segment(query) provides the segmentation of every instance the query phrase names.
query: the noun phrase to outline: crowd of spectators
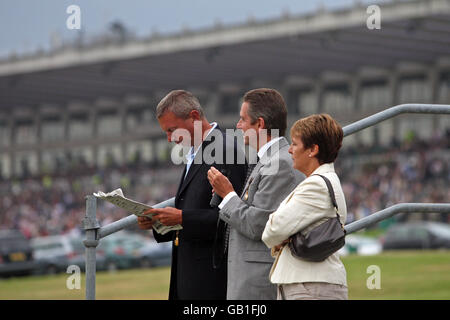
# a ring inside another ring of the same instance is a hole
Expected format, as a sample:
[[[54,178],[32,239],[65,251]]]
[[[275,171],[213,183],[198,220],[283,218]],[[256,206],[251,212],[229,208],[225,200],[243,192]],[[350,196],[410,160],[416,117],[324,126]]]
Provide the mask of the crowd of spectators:
[[[85,196],[98,191],[108,192],[121,187],[125,196],[144,203],[154,204],[175,196],[183,166],[170,163],[157,164],[135,163],[121,166],[113,165],[101,169],[87,166],[38,176],[21,178],[0,179],[0,229],[19,229],[28,237],[70,233],[79,235],[82,231],[82,220],[85,215]],[[415,138],[399,143],[394,142],[391,146],[363,148],[344,148],[338,158],[336,164],[336,169],[341,179],[348,207],[348,223],[398,203],[407,202],[436,203],[450,201],[450,130],[425,142]],[[97,218],[102,226],[127,216],[129,214],[105,201],[97,200]],[[422,219],[432,219],[449,222],[450,215],[437,216],[423,216]]]
[[[100,169],[88,167],[75,173],[49,174],[23,179],[11,179],[0,182],[0,228],[7,229],[19,229],[28,237],[32,237],[67,233],[78,234],[82,233],[82,221],[85,215],[86,201],[86,196],[98,191],[109,192],[120,187],[125,196],[143,203],[155,204],[174,196],[182,167],[167,164],[166,166],[113,166]],[[102,226],[129,215],[125,211],[103,200],[97,200],[97,219]]]
[[[401,143],[394,141],[387,147],[376,146],[369,148],[365,147],[345,149],[339,156],[336,163],[336,170],[340,176],[346,198],[348,210],[347,223],[360,219],[395,204],[411,202],[418,203],[450,203],[450,129],[445,132],[437,133],[432,138],[425,141],[411,135]],[[444,213],[440,215],[430,214],[399,214],[392,219],[403,221],[407,219],[436,220],[443,222],[450,223],[450,215]]]

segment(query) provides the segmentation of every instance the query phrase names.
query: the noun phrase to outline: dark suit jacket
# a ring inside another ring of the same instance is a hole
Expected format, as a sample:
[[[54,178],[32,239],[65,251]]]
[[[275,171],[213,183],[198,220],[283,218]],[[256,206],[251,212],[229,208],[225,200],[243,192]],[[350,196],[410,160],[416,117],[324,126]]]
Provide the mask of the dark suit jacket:
[[[185,179],[186,167],[183,173],[175,199],[175,207],[182,210],[182,223],[183,229],[179,231],[179,246],[173,245],[169,299],[173,300],[184,299],[226,299],[227,277],[227,269],[226,258],[216,257],[216,260],[223,261],[219,266],[213,267],[213,251],[223,252],[214,248],[215,240],[222,246],[225,226],[219,218],[219,209],[210,207],[210,201],[212,197],[212,188],[207,178],[207,171],[213,166],[220,170],[227,169],[228,177],[235,190],[240,193],[242,189],[247,168],[246,164],[226,164],[227,154],[234,152],[233,163],[236,163],[236,159],[243,159],[243,150],[238,149],[235,136],[226,138],[225,134],[217,127],[211,135],[204,141],[195,158]],[[198,159],[212,150],[223,152],[223,160],[211,163],[204,157],[199,164]],[[154,232],[155,239],[159,242],[175,240],[175,231],[162,235]],[[223,137],[216,139],[216,135]]]

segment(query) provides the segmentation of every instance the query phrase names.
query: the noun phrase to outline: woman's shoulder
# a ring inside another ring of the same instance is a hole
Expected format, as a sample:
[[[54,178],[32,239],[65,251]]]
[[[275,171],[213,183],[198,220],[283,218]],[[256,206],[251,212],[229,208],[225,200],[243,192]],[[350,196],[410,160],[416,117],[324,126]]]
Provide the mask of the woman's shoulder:
[[[312,191],[316,190],[318,191],[324,188],[326,188],[326,185],[324,181],[320,176],[316,175],[311,175],[307,177],[295,188],[296,193],[299,192],[304,192],[305,190]]]

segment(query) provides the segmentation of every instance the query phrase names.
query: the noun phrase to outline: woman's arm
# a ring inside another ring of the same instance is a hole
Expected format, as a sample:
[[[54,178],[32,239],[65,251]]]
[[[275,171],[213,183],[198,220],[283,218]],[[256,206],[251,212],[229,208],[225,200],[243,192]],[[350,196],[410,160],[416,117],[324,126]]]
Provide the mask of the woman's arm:
[[[280,244],[294,234],[304,229],[313,223],[327,216],[328,211],[330,204],[327,197],[328,195],[326,188],[316,177],[310,177],[296,189],[290,199],[270,215],[264,230],[262,238],[263,242],[270,248]]]

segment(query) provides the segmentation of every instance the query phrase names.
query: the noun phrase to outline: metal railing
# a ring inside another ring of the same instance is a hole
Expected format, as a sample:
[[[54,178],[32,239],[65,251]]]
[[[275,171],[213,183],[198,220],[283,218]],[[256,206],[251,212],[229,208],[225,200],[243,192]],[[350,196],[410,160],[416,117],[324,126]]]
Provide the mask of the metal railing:
[[[111,234],[137,224],[137,216],[131,215],[109,224],[103,227],[100,226],[96,218],[96,197],[92,195],[88,195],[86,198],[86,215],[83,221],[83,226],[86,233],[86,240],[83,242],[86,248],[86,300],[95,300],[95,294],[96,290],[95,286],[96,268],[96,248],[101,238],[103,238]],[[175,199],[174,197],[152,206],[155,208],[161,208],[169,206],[175,207]]]
[[[137,216],[131,215],[102,227],[101,228],[96,218],[96,197],[92,195],[86,196],[86,215],[83,221],[83,228],[86,232],[86,238],[83,242],[86,248],[86,300],[95,300],[96,248],[100,239],[123,229],[137,224]],[[345,226],[347,234],[352,233],[372,225],[399,213],[450,213],[450,203],[435,204],[427,203],[402,203],[390,207],[353,222]],[[404,113],[448,114],[450,114],[450,105],[424,104],[402,104],[382,111],[344,127],[344,137],[391,118]],[[174,197],[152,206],[158,208],[169,206],[174,206],[174,202],[175,198]]]
[[[346,126],[343,129],[344,133],[344,137],[352,134],[374,125],[383,121],[394,117],[400,114],[409,113],[441,114],[450,114],[450,105],[430,104],[402,104],[387,109],[370,116]]]
[[[450,203],[400,203],[377,212],[358,220],[346,225],[345,228],[347,234],[355,232],[386,219],[398,213],[450,213]]]

